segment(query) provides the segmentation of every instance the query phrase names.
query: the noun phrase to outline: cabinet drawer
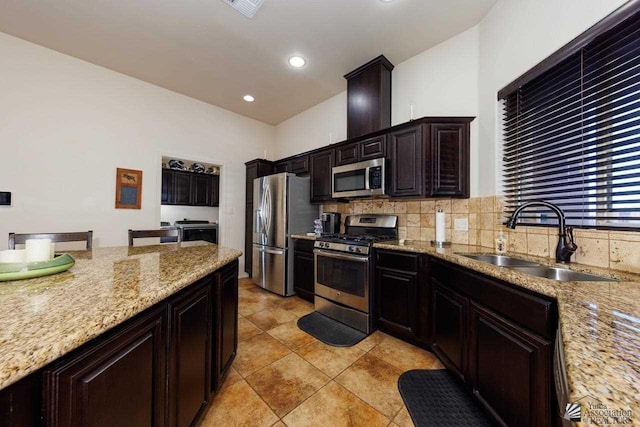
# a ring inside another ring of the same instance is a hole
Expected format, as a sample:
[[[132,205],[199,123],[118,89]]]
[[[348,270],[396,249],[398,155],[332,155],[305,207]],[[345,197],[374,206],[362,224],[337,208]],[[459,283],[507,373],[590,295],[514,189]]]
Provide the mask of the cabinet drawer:
[[[297,251],[306,252],[312,254],[313,252],[315,240],[300,239],[293,239],[294,250]]]
[[[378,267],[391,269],[412,272],[417,272],[419,268],[420,255],[416,254],[391,251],[381,250],[377,250],[377,257],[376,266]]]
[[[359,143],[352,143],[336,148],[335,153],[335,165],[338,166],[358,162],[359,160]]]
[[[360,157],[359,157],[361,161],[375,158],[384,157],[386,153],[386,135],[371,138],[363,141],[359,143]]]
[[[294,159],[290,161],[289,166],[288,172],[296,174],[304,174],[309,173],[309,156],[301,156]]]
[[[494,310],[504,316],[522,325],[528,329],[551,340],[555,333],[555,319],[557,319],[557,308],[554,301],[528,291],[515,288],[514,285],[504,283],[443,261],[432,259],[431,266],[432,277],[452,288],[468,296],[474,300]]]

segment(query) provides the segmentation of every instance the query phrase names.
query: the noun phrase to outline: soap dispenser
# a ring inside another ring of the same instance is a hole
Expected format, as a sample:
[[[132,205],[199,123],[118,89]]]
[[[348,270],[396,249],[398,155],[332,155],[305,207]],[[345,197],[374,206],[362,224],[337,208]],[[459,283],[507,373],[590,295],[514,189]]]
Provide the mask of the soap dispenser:
[[[499,232],[496,239],[496,252],[502,254],[506,252],[506,238],[503,232],[504,231],[499,231]]]

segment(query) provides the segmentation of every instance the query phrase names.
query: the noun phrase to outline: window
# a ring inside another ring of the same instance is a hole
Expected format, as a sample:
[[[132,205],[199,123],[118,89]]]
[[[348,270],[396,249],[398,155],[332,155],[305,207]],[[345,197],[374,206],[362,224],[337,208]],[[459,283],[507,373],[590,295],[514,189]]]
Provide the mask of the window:
[[[530,200],[544,200],[557,204],[565,213],[568,224],[583,227],[612,228],[640,228],[640,14],[627,13],[622,21],[618,13],[615,25],[611,24],[612,17],[605,18],[606,22],[593,27],[601,30],[596,35],[590,30],[500,92],[499,97],[503,104],[503,165],[506,214],[510,214],[518,205]],[[523,212],[520,222],[527,224],[557,224],[556,218],[548,209],[532,207]]]

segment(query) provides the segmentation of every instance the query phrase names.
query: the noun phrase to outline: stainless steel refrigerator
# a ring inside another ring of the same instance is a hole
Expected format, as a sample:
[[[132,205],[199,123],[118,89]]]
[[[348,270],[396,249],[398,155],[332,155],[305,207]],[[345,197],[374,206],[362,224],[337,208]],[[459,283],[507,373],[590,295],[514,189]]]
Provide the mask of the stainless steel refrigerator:
[[[319,207],[310,203],[310,183],[309,178],[298,177],[293,174],[281,173],[254,179],[253,243],[253,254],[252,279],[257,285],[280,295],[287,296],[295,294],[293,287],[293,247],[291,235],[313,231],[313,221],[319,216]]]

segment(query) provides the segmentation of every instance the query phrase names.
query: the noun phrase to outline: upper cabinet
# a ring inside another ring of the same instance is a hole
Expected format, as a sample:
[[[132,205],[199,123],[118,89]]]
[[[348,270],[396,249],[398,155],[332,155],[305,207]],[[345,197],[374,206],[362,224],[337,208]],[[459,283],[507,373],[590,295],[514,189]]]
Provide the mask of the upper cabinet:
[[[347,89],[347,139],[355,138],[390,127],[391,123],[391,73],[394,66],[382,55],[344,76],[348,80]]]
[[[427,177],[428,196],[435,197],[469,197],[469,175],[470,161],[469,154],[470,148],[469,123],[433,123],[428,126],[428,136],[430,171]]]
[[[219,175],[201,174],[177,170],[163,169],[162,174],[162,181],[161,204],[166,205],[209,206],[219,207]]]
[[[310,155],[310,179],[311,203],[320,203],[330,201],[332,198],[332,168],[334,165],[334,149],[329,149]]]
[[[389,197],[446,197],[469,198],[469,175],[470,127],[471,117],[429,119],[410,126],[401,126],[387,135],[387,157],[389,161],[388,183]]]

